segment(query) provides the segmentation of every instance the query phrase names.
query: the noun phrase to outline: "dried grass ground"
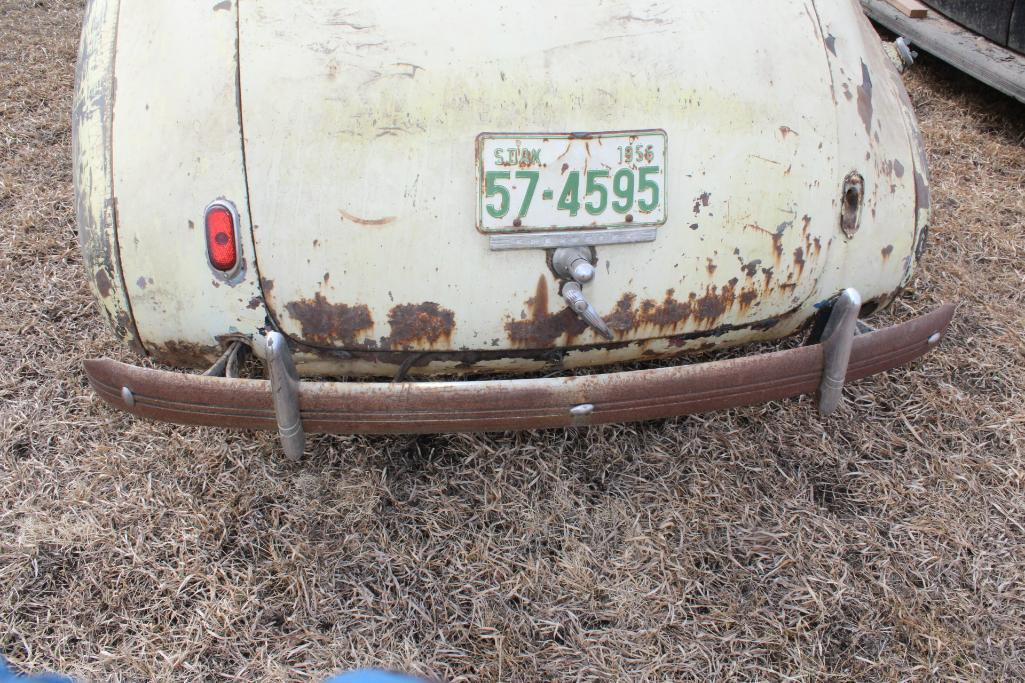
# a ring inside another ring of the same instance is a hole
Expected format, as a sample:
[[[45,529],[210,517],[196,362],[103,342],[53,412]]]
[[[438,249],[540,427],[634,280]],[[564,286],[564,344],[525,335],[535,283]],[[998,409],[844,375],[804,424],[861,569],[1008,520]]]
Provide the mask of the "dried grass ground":
[[[673,680],[694,677],[853,679],[1025,679],[1025,352],[1022,339],[1025,278],[1025,110],[926,58],[908,78],[932,156],[937,210],[932,244],[916,285],[886,318],[904,317],[942,300],[962,303],[949,343],[922,363],[852,387],[840,416],[821,421],[806,400],[646,425],[484,437],[392,438],[319,438],[308,460],[292,466],[278,456],[273,439],[141,423],[100,405],[87,389],[80,362],[114,347],[83,283],[73,219],[68,117],[80,8],[74,0],[0,0],[0,651],[24,670],[59,669],[84,679],[317,678],[336,669],[375,664],[454,680]]]

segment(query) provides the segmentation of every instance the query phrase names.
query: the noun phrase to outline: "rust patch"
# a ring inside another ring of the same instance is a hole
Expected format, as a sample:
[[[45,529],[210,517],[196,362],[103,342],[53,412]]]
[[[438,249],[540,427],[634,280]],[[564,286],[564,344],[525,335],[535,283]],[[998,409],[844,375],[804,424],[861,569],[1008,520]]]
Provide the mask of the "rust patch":
[[[262,298],[258,296],[251,297],[251,299],[247,307],[250,310],[256,310],[261,307],[264,303]]]
[[[707,192],[704,192],[696,198],[693,209],[695,215],[699,215],[702,207],[708,207],[710,204],[710,199],[711,195]]]
[[[261,278],[260,281],[261,287],[264,292],[271,292],[274,287],[274,279]]]
[[[587,325],[571,310],[565,307],[555,314],[549,313],[549,293],[545,275],[540,275],[534,297],[526,303],[532,314],[527,319],[507,321],[506,326],[507,333],[511,343],[525,347],[548,347],[561,337],[566,335],[568,343],[588,329]]]
[[[435,302],[425,302],[420,304],[407,304],[395,306],[389,313],[388,319],[391,327],[391,335],[388,341],[390,346],[407,346],[415,344],[433,345],[442,339],[450,339],[455,327],[455,314],[450,310],[443,308]]]
[[[146,356],[147,352],[134,331],[134,322],[127,312],[120,310],[115,317],[110,321],[116,335],[122,339],[126,339],[131,349],[139,356]]]
[[[798,276],[802,275],[806,265],[804,248],[798,246],[794,252],[794,263],[798,272]]]
[[[706,266],[706,270],[710,276],[714,275],[714,274],[717,269],[717,267],[714,262],[712,258],[706,258],[707,263]]]
[[[385,217],[377,219],[368,219],[358,217],[340,209],[339,213],[343,221],[348,220],[357,224],[367,226],[383,226],[395,222],[398,218],[394,216]]]
[[[778,265],[782,257],[783,251],[782,239],[785,232],[788,227],[792,226],[792,222],[785,222],[780,224],[775,232],[766,229],[756,224],[747,224],[744,228],[750,228],[770,236],[772,240],[776,263]]]
[[[703,324],[713,323],[722,317],[728,308],[732,307],[735,295],[733,286],[725,286],[721,292],[714,285],[707,288],[704,296],[694,299],[694,317]]]
[[[136,283],[138,287],[138,288],[143,290],[146,288],[147,284],[146,278],[142,276],[140,276],[137,281]]]
[[[150,356],[159,363],[181,368],[206,369],[221,355],[222,351],[218,345],[206,345],[190,342],[172,340],[159,344],[151,344],[147,346]]]
[[[748,278],[753,278],[755,277],[762,262],[761,260],[754,260],[742,266],[742,270]]]
[[[636,295],[629,293],[623,295],[612,312],[605,319],[610,328],[621,335],[647,328],[657,335],[665,335],[692,320],[704,327],[714,326],[739,300],[741,313],[748,310],[758,298],[760,289],[756,286],[745,288],[738,293],[738,278],[733,278],[722,288],[712,285],[707,288],[702,296],[692,292],[686,300],[676,299],[674,290],[667,290],[663,301],[643,300],[635,310]]]
[[[834,35],[828,34],[824,40],[824,44],[827,49],[831,53],[836,57],[836,39]]]
[[[866,64],[862,60],[862,84],[858,88],[858,109],[859,115],[865,125],[866,133],[871,134],[874,109],[873,98],[873,85],[870,73]]]
[[[105,270],[100,269],[95,272],[94,279],[99,292],[104,299],[111,295],[112,288],[109,276]]]
[[[780,126],[780,132],[785,140],[790,134],[799,135],[798,133],[788,126]]]
[[[893,161],[893,171],[897,178],[903,178],[905,172],[905,168],[899,160],[895,159]]]
[[[626,293],[621,297],[612,313],[604,318],[611,330],[618,332],[624,332],[633,328],[636,323],[636,315],[633,307],[637,296],[631,293]]]
[[[758,294],[754,290],[746,289],[738,296],[739,305],[739,309],[742,313],[747,312],[758,298]]]
[[[285,308],[301,325],[303,338],[310,343],[328,346],[346,346],[355,345],[360,334],[374,326],[369,308],[365,305],[331,304],[319,291],[313,300],[307,299],[286,304]]]
[[[662,329],[675,327],[685,322],[691,317],[693,310],[693,305],[691,301],[681,302],[674,298],[675,290],[667,290],[664,300],[659,304],[653,300],[646,300],[641,304],[638,319],[639,323],[653,326]]]
[[[880,251],[884,261],[888,260],[892,254],[894,250],[894,246],[892,244],[887,246]]]

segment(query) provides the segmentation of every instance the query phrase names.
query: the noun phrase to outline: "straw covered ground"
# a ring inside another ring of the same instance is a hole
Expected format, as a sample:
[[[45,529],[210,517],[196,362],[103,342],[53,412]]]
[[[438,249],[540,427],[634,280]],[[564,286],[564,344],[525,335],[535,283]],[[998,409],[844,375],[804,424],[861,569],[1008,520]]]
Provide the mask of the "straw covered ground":
[[[69,109],[82,3],[74,0],[0,0],[0,652],[24,671],[60,670],[87,680],[318,678],[336,669],[375,665],[461,681],[650,680],[721,677],[852,680],[1025,679],[1025,325],[1025,109],[926,57],[907,77],[931,153],[936,211],[932,242],[915,285],[881,320],[900,320],[944,300],[961,304],[949,342],[921,363],[851,387],[839,416],[820,420],[808,399],[644,425],[475,437],[315,439],[310,457],[298,465],[283,462],[272,438],[142,423],[101,406],[88,389],[80,364],[89,356],[133,357],[113,342],[86,289],[76,239],[71,185]]]

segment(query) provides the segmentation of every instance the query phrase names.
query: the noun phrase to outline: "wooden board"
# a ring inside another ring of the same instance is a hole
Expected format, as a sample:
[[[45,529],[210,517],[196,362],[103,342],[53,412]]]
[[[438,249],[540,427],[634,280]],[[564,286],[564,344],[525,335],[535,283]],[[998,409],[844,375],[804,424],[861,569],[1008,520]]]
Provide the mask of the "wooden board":
[[[917,47],[932,54],[992,87],[1020,101],[1025,103],[1025,56],[990,41],[964,28],[935,12],[931,12],[927,19],[912,19],[893,7],[885,0],[861,0],[864,8],[870,18],[892,31],[905,37]]]
[[[886,0],[886,2],[909,18],[918,19],[922,19],[927,18],[929,14],[929,10],[923,3],[918,0]]]

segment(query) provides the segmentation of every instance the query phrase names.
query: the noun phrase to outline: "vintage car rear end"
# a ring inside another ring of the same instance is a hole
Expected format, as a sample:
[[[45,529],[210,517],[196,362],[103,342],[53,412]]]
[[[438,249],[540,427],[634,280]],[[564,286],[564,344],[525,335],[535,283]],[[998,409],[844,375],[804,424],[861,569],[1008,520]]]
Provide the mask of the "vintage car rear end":
[[[910,280],[928,230],[929,195],[923,147],[906,93],[855,0],[789,0],[773,2],[450,3],[423,10],[418,3],[258,0],[209,4],[92,0],[86,17],[75,114],[77,187],[83,251],[94,290],[118,334],[162,363],[204,369],[236,341],[266,361],[269,335],[278,336],[301,375],[394,378],[530,372],[650,359],[785,337],[805,328],[847,289],[860,293],[862,315],[888,304]]]

